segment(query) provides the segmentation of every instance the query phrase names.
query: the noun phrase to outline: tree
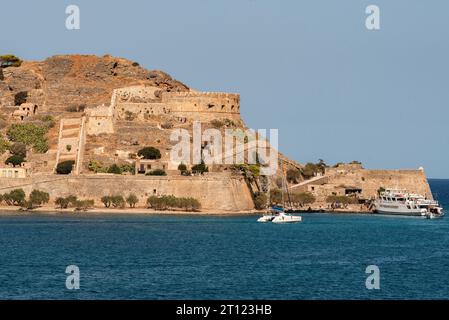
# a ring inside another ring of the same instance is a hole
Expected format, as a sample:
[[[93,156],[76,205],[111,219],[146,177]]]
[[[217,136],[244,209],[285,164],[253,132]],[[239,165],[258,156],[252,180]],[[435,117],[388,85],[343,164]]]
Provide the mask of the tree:
[[[187,170],[187,167],[184,163],[180,163],[178,166],[178,170],[182,172]]]
[[[12,155],[6,159],[5,164],[10,165],[8,164],[12,164],[14,167],[19,166],[24,162],[25,162],[25,160],[22,156],[18,155]]]
[[[111,196],[104,196],[101,199],[101,201],[104,205],[106,208],[109,208],[111,204]]]
[[[0,68],[14,67],[18,67],[22,64],[22,60],[16,56],[14,55],[9,54],[5,55],[1,55],[0,58]]]
[[[38,190],[33,190],[30,194],[29,198],[29,202],[32,207],[35,205],[40,206],[43,204],[48,203],[49,201],[49,194],[46,192]]]
[[[192,166],[192,172],[197,173],[203,174],[204,172],[208,172],[208,168],[204,162],[205,161],[201,161],[201,163],[196,165]]]
[[[311,178],[314,177],[319,170],[318,166],[316,164],[308,162],[302,169],[302,174],[303,176],[306,180]]]
[[[267,195],[266,197],[265,193],[260,192],[256,192],[254,196],[254,204],[256,209],[259,210],[265,209],[267,205]]]
[[[116,164],[114,164],[110,166],[108,170],[108,173],[117,174],[122,174],[122,169]]]
[[[282,195],[282,193],[280,189],[271,189],[270,192],[270,199],[271,203],[276,203],[278,204],[283,202]]]
[[[17,143],[13,143],[10,147],[9,150],[12,155],[16,155],[26,158],[27,152],[26,146],[25,144],[20,142],[15,142]]]
[[[56,172],[57,174],[61,174],[66,175],[71,173],[72,172],[75,161],[71,160],[66,161],[61,162],[57,165]]]
[[[172,195],[165,195],[160,197],[154,196],[150,196],[147,200],[147,206],[156,210],[166,210],[171,208],[178,209],[183,209],[186,211],[198,211],[201,207],[201,203],[196,199],[188,197],[188,198],[181,197],[179,198]]]
[[[303,205],[313,203],[317,200],[316,199],[311,193],[307,192],[303,192],[301,193],[293,193],[291,196],[291,201],[295,203],[300,203],[298,204]]]
[[[127,197],[126,202],[129,204],[130,208],[134,208],[137,203],[138,203],[138,199],[136,195],[135,194],[131,194]]]
[[[323,159],[319,159],[319,162],[316,164],[320,172],[321,171],[323,174],[325,171],[325,170],[328,166]]]
[[[125,201],[123,197],[124,196],[119,195],[115,195],[111,197],[111,203],[114,208],[124,208],[125,206]]]
[[[289,183],[297,183],[300,181],[301,173],[299,170],[295,169],[289,169],[286,174],[286,178]]]
[[[383,187],[379,187],[377,191],[378,196],[382,195],[380,194],[382,193],[386,191],[387,190]]]
[[[77,197],[78,196],[70,195],[65,199],[67,199],[69,206],[75,206],[77,201],[78,201]]]
[[[6,152],[10,147],[9,143],[0,135],[0,155]]]
[[[338,203],[346,205],[349,204],[356,204],[358,203],[358,199],[354,197],[332,195],[331,195],[326,198],[326,202],[329,203]]]
[[[94,205],[94,200],[77,200],[74,206],[76,211],[87,211],[87,209],[92,208]]]
[[[23,205],[25,202],[25,193],[23,189],[14,189],[16,190],[12,190],[8,195],[8,199],[12,205]]]
[[[68,208],[69,202],[67,198],[62,197],[58,197],[55,201],[55,204],[61,208],[61,209],[65,209]]]
[[[159,159],[161,158],[161,154],[159,150],[157,148],[151,147],[146,147],[138,151],[138,155],[144,158],[145,159]]]
[[[166,172],[164,170],[160,169],[156,169],[154,170],[153,170],[147,173],[147,175],[154,176],[166,176]]]
[[[36,124],[32,123],[21,123],[17,124],[13,124],[8,130],[7,135],[10,141],[16,142],[20,142],[28,146],[33,146],[35,151],[41,153],[45,153],[48,149],[47,140],[45,136],[48,130],[47,126],[40,126]]]

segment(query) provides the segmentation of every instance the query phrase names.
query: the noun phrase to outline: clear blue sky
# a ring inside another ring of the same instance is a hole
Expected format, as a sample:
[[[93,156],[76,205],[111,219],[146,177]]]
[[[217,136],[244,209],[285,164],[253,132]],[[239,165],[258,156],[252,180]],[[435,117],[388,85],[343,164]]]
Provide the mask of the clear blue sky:
[[[55,54],[76,53],[103,55],[107,53],[137,61],[146,68],[163,70],[195,89],[207,91],[229,91],[241,93],[242,117],[251,128],[279,128],[280,150],[301,162],[314,161],[321,158],[331,164],[341,161],[361,160],[367,168],[414,168],[424,166],[429,177],[449,178],[449,138],[447,126],[449,121],[449,0],[397,0],[353,0],[337,1],[329,0],[285,1],[263,0],[93,1],[82,0],[62,1],[8,1],[8,6],[1,0],[0,53],[13,53],[25,59],[39,60]],[[81,30],[69,31],[65,28],[65,7],[70,4],[78,4],[81,10]],[[380,6],[381,31],[368,31],[365,27],[365,9],[370,3]]]

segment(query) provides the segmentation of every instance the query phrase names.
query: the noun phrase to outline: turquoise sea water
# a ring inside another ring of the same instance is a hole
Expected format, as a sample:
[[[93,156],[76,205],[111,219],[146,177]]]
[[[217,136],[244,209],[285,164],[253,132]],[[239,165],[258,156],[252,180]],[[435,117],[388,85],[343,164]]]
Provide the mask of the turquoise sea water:
[[[256,223],[257,216],[225,217],[163,216],[85,216],[81,215],[39,216],[0,216],[0,299],[425,299],[449,297],[449,215],[443,219],[427,220],[418,218],[354,215],[303,214],[304,221],[300,224],[282,225]],[[444,206],[449,209],[449,180],[432,180],[431,187]],[[65,287],[67,265],[77,265],[80,269],[80,290],[71,291]],[[380,290],[367,290],[365,268],[373,264],[380,268]]]

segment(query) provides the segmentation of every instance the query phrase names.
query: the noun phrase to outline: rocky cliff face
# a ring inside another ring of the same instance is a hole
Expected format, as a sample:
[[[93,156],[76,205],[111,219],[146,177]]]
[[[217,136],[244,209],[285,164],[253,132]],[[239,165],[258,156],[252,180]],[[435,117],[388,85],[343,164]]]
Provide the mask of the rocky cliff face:
[[[125,59],[108,56],[101,57],[90,55],[61,55],[52,57],[40,62],[25,62],[19,67],[11,67],[3,70],[3,75],[0,79],[0,106],[7,106],[18,105],[24,101],[36,103],[42,106],[41,112],[57,113],[68,107],[91,106],[109,103],[113,88],[135,85],[148,85],[155,86],[167,91],[189,91],[188,87],[182,83],[172,78],[164,72],[156,70],[147,70],[139,66],[139,64]]]

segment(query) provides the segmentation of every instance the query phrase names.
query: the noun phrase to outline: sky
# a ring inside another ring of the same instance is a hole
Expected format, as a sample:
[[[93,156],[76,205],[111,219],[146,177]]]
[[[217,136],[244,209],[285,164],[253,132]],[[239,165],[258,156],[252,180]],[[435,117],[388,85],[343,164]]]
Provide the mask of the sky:
[[[279,129],[279,150],[302,163],[323,159],[329,164],[359,160],[367,168],[376,169],[425,168],[427,176],[433,178],[449,178],[449,137],[447,127],[449,120],[449,0],[368,0],[290,0],[166,0],[162,1],[72,0],[8,1],[0,0],[1,9],[0,30],[0,54],[12,53],[26,60],[41,60],[56,54],[110,54],[139,62],[145,68],[162,70],[196,90],[237,92],[241,94],[241,114],[247,125],[254,129]],[[367,30],[365,8],[376,4],[380,10],[380,30]],[[72,4],[80,8],[80,30],[66,29],[66,7]]]

